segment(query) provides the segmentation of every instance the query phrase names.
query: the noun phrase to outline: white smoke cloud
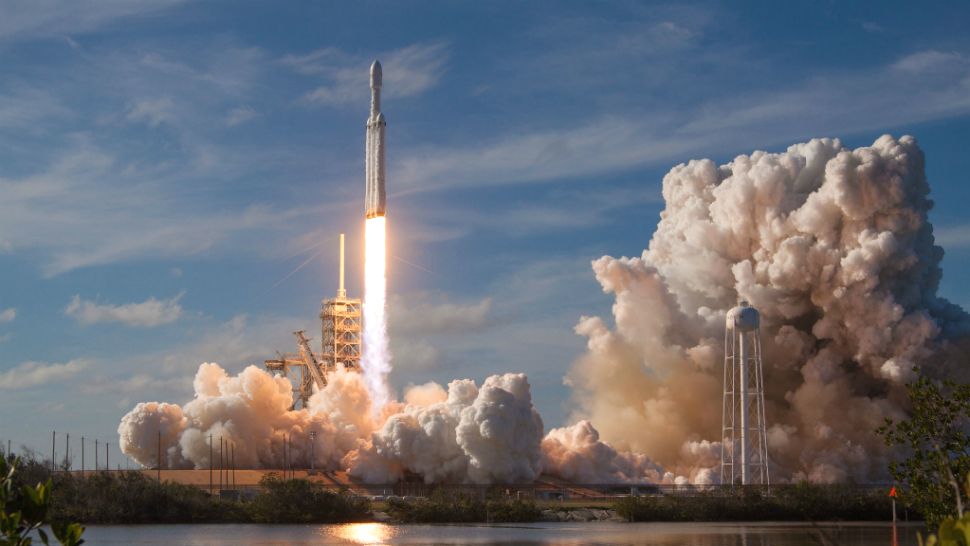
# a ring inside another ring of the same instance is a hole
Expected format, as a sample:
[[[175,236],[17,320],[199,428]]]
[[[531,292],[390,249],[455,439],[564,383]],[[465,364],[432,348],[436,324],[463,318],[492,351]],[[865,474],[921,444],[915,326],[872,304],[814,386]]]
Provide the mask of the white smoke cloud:
[[[717,442],[721,416],[721,365],[724,313],[743,297],[762,313],[769,451],[778,477],[819,481],[870,480],[885,476],[885,448],[874,430],[885,418],[903,415],[901,385],[948,340],[968,332],[968,315],[937,295],[942,249],[935,245],[927,213],[931,207],[921,151],[913,138],[882,136],[870,147],[848,150],[837,140],[819,139],[789,147],[785,153],[754,152],[719,167],[708,159],[675,166],[663,179],[665,206],[657,229],[642,257],[626,258],[602,257],[592,267],[605,292],[615,294],[612,328],[598,317],[583,317],[575,331],[588,338],[588,349],[568,375],[580,405],[576,418],[589,418],[613,445],[641,453],[697,481],[714,476],[718,459],[697,443],[699,438]]]
[[[619,452],[608,443],[601,441],[598,432],[589,421],[583,420],[569,427],[552,429],[542,442],[542,448],[546,470],[568,480],[579,483],[651,482],[658,483],[663,481],[663,470],[644,455],[630,452]]]
[[[555,439],[543,441],[543,421],[532,404],[530,386],[524,374],[492,375],[480,387],[470,379],[452,381],[446,390],[434,382],[407,388],[402,402],[388,403],[380,416],[372,418],[370,394],[362,374],[341,370],[330,375],[328,386],[312,395],[306,409],[292,410],[293,398],[290,382],[251,365],[233,377],[216,364],[201,364],[194,380],[195,397],[183,406],[158,402],[140,403],[122,419],[119,429],[121,451],[148,468],[157,465],[160,438],[163,468],[208,468],[210,435],[216,458],[221,439],[235,446],[235,464],[241,468],[279,468],[283,461],[284,436],[289,440],[289,456],[294,465],[309,466],[311,432],[317,433],[313,451],[315,468],[346,471],[370,483],[391,483],[410,473],[420,475],[426,483],[529,483],[545,470],[568,477],[589,476],[599,482],[640,481],[661,477],[662,471],[642,455],[621,454],[596,439],[597,431],[587,422],[569,438],[561,428],[549,435]],[[599,464],[616,470],[594,474],[577,474],[572,468],[597,469]]]

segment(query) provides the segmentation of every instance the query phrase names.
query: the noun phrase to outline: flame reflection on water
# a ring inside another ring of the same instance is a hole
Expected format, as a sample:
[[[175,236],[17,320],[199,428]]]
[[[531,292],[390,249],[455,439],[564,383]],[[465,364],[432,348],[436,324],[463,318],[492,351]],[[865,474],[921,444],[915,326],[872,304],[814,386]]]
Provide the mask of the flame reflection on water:
[[[340,525],[330,527],[328,531],[332,536],[346,541],[351,544],[368,545],[379,546],[384,544],[398,533],[398,529],[388,525],[380,523],[354,523],[350,524]]]

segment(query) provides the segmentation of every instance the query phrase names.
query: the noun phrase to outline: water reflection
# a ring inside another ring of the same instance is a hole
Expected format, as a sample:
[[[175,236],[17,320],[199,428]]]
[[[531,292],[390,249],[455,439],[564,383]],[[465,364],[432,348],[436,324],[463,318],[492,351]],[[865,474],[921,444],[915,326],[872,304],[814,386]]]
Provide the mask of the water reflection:
[[[97,545],[182,546],[323,546],[364,545],[423,546],[434,545],[465,546],[472,544],[483,546],[796,546],[831,544],[845,546],[917,546],[916,534],[920,526],[901,526],[895,530],[890,525],[861,523],[830,524],[778,523],[602,523],[544,523],[513,525],[391,525],[376,523],[337,525],[258,525],[248,524],[190,525],[90,526],[84,535],[88,543]]]
[[[380,523],[355,523],[350,524],[331,526],[325,529],[331,536],[341,539],[351,544],[366,545],[385,545],[397,535],[399,527],[395,527]]]

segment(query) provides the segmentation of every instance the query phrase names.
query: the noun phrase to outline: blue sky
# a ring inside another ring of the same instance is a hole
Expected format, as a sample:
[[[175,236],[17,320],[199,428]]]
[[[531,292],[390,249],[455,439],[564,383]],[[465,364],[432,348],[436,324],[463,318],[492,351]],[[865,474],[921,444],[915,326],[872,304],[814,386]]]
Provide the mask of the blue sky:
[[[637,255],[646,247],[662,206],[659,183],[671,165],[704,156],[723,162],[756,149],[778,150],[813,137],[839,137],[849,146],[867,145],[883,133],[916,135],[926,153],[938,242],[945,247],[943,295],[970,307],[970,220],[967,216],[970,127],[970,7],[966,3],[836,2],[649,3],[645,2],[241,2],[0,0],[0,415],[0,439],[45,450],[52,429],[114,442],[118,420],[138,400],[186,401],[197,364],[214,360],[234,371],[294,346],[291,331],[303,327],[317,336],[319,303],[336,290],[336,239],[340,231],[348,233],[349,290],[360,294],[364,127],[368,106],[367,67],[374,57],[384,62],[389,169],[390,279],[395,385],[525,370],[548,428],[563,423],[571,405],[562,377],[584,346],[571,329],[581,315],[608,315],[611,302],[594,280],[588,262],[602,255]]]

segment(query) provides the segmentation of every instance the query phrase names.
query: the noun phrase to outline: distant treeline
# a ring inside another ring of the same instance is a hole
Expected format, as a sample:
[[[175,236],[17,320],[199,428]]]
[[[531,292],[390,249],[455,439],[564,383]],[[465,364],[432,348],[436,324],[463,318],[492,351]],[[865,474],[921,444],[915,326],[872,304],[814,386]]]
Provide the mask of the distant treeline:
[[[66,472],[51,472],[49,465],[26,457],[20,461],[15,478],[17,485],[43,483],[50,477],[53,482],[51,515],[55,520],[76,521],[88,524],[193,523],[232,522],[275,523],[327,523],[365,521],[370,519],[370,504],[368,500],[345,492],[331,492],[316,484],[303,480],[284,480],[270,473],[262,482],[260,490],[253,498],[244,501],[224,499],[210,495],[197,487],[169,482],[160,483],[139,471],[119,472],[94,472],[83,476]]]
[[[820,485],[804,483],[773,486],[769,495],[755,489],[740,489],[735,492],[720,490],[688,496],[673,495],[630,497],[619,500],[613,507],[624,520],[644,522],[713,521],[886,521],[892,519],[892,503],[887,491],[857,488],[850,485]],[[915,520],[919,519],[918,514],[909,514]],[[898,517],[903,518],[902,506]]]
[[[496,523],[525,522],[533,522],[539,520],[541,511],[534,502],[527,500],[513,500],[498,495],[484,498],[475,495],[438,489],[434,491],[427,497],[406,500],[390,499],[387,504],[387,512],[395,521],[403,523],[471,523],[492,522]]]
[[[67,472],[51,472],[49,464],[29,457],[22,459],[15,477],[17,485],[43,483],[49,478],[53,479],[52,510],[54,519],[94,524],[253,522],[258,523],[328,523],[366,521],[372,518],[370,501],[347,491],[333,492],[307,480],[285,480],[274,474],[267,475],[255,496],[245,500],[226,499],[211,495],[198,487],[170,482],[160,483],[139,471],[89,473],[84,476]],[[849,486],[798,484],[773,487],[771,496],[752,490],[700,492],[692,496],[652,495],[619,499],[610,507],[626,521],[880,521],[891,519],[891,502],[885,492],[853,488]],[[567,510],[583,506],[574,498],[567,507],[556,501],[539,502],[511,499],[494,491],[484,495],[448,491],[440,489],[423,498],[388,499],[385,512],[395,521],[405,523],[533,522],[541,519],[542,509]]]

